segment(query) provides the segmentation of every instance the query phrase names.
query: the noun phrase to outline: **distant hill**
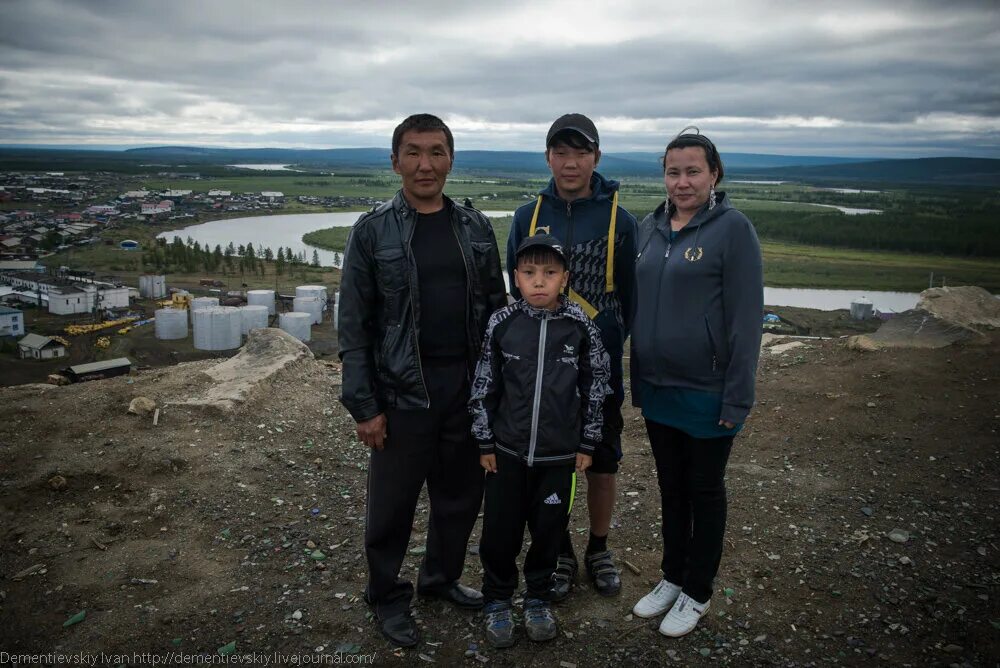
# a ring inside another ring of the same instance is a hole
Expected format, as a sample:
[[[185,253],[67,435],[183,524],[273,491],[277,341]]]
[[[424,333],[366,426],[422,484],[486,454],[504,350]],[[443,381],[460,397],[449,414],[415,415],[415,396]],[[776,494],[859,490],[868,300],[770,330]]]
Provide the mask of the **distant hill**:
[[[197,171],[207,175],[228,174],[234,164],[268,164],[295,165],[308,170],[331,171],[350,169],[387,169],[390,164],[389,148],[307,149],[267,148],[232,149],[204,147],[164,146],[128,149],[123,151],[0,147],[0,170],[103,170],[128,172],[177,171]],[[798,156],[744,153],[722,153],[728,178],[798,181],[808,183],[881,183],[961,185],[993,187],[1000,186],[1000,160],[979,158],[928,158],[887,160],[816,156]],[[456,169],[499,177],[546,175],[548,171],[542,151],[503,151],[470,150],[456,152]],[[661,176],[660,152],[625,152],[603,154],[600,171],[616,178]]]
[[[846,164],[810,165],[791,168],[783,167],[748,170],[744,172],[757,178],[769,178],[813,182],[830,181],[875,183],[873,182],[982,186],[993,187],[1000,186],[1000,159],[946,157],[894,160],[877,160]]]

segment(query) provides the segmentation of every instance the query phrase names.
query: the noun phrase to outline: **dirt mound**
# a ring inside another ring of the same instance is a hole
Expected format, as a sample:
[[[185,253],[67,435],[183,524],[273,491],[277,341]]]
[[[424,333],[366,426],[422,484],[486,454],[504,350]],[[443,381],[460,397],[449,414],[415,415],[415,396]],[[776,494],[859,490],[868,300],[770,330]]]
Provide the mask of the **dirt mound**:
[[[939,348],[962,342],[986,342],[988,331],[1000,327],[1000,301],[982,288],[971,286],[952,288],[934,288],[923,291],[916,308],[905,312],[885,322],[876,332],[852,337],[848,342],[849,347],[856,350],[876,350],[886,348]]]
[[[1000,328],[1000,300],[982,288],[974,286],[932,288],[922,292],[916,308],[927,312],[946,322],[975,329],[984,328]]]
[[[169,402],[175,405],[199,406],[225,411],[231,411],[236,404],[245,402],[259,387],[269,385],[272,379],[279,374],[295,373],[306,363],[315,360],[308,347],[282,330],[272,328],[252,329],[247,342],[237,355],[203,372],[214,382],[203,395]]]

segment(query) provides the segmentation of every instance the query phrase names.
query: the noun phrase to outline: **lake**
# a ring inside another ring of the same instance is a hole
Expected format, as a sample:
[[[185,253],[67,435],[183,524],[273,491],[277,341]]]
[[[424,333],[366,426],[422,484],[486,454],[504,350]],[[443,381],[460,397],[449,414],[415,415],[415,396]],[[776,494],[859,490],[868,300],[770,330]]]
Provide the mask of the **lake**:
[[[363,213],[357,211],[310,214],[295,214],[249,217],[215,221],[160,233],[158,237],[169,241],[178,236],[185,240],[190,237],[202,245],[227,247],[230,242],[237,246],[253,243],[255,248],[271,248],[275,253],[279,246],[292,249],[296,253],[305,252],[307,261],[311,261],[315,249],[323,266],[340,266],[340,253],[314,247],[302,242],[302,236],[308,232],[333,227],[351,227]],[[793,306],[825,310],[848,309],[852,301],[863,296],[871,300],[877,310],[900,312],[914,307],[919,297],[918,293],[854,290],[839,290],[796,288],[765,288],[765,304],[773,306]],[[489,216],[513,215],[511,211],[484,211]]]

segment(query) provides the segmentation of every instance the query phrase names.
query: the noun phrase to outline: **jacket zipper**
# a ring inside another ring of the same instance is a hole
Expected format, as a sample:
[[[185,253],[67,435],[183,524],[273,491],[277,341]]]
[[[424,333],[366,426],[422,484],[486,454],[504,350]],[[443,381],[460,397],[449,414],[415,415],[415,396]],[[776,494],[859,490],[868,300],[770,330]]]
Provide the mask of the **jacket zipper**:
[[[418,325],[413,304],[414,285],[410,285],[410,306],[411,316],[414,325],[413,328],[414,346],[416,351],[416,359],[417,365],[425,395],[425,408],[430,408],[430,400],[426,382],[422,366],[419,345],[419,336]],[[413,221],[406,243],[407,261],[410,262],[412,257],[412,237],[415,231],[416,220]],[[413,266],[413,272],[417,271],[416,265],[414,261]],[[409,215],[415,218],[416,214],[410,211]],[[408,280],[412,277],[412,273],[408,273]]]
[[[471,336],[470,327],[470,323],[473,310],[472,303],[472,278],[465,252],[458,234],[455,228],[455,223],[453,219],[451,222],[451,229],[458,245],[463,260],[463,264],[466,274],[466,297],[467,301],[466,306],[466,331],[467,343],[473,341],[475,337]],[[469,353],[477,357],[479,356],[474,347],[470,345]]]
[[[571,202],[567,201],[566,206],[567,228],[565,250],[566,250],[567,268],[572,269],[573,228],[572,211],[572,206]],[[568,296],[571,288],[571,283],[576,272],[570,271],[570,280],[567,284],[564,294]]]
[[[712,371],[717,371],[718,363],[718,356],[715,341],[709,322],[708,316],[706,313],[704,317],[706,329],[712,354]]]
[[[541,319],[539,335],[539,344],[532,413],[531,430],[527,462],[528,467],[533,466],[536,446],[537,442],[537,435],[544,368],[546,338],[548,317],[546,316]]]

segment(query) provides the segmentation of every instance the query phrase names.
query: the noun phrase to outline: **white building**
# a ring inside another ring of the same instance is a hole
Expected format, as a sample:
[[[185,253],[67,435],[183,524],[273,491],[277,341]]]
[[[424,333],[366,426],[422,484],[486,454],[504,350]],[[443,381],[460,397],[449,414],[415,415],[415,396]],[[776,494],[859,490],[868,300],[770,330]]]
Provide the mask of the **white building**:
[[[44,296],[48,301],[48,312],[61,315],[92,312],[96,309],[129,308],[129,288],[116,286],[110,283],[74,282],[62,279],[53,280],[46,277],[29,274],[12,274],[4,277],[4,280],[20,292]]]
[[[19,353],[21,358],[45,359],[50,359],[66,356],[66,349],[63,344],[49,337],[43,336],[36,334],[28,334],[18,342]]]
[[[169,200],[164,200],[157,203],[143,203],[141,206],[141,215],[154,215],[164,213],[170,213],[173,209],[173,202]]]
[[[284,198],[283,192],[275,191],[261,191],[261,197],[268,200],[268,201],[273,202]]]
[[[0,336],[23,336],[25,332],[24,327],[24,318],[22,312],[16,309],[0,306]]]

